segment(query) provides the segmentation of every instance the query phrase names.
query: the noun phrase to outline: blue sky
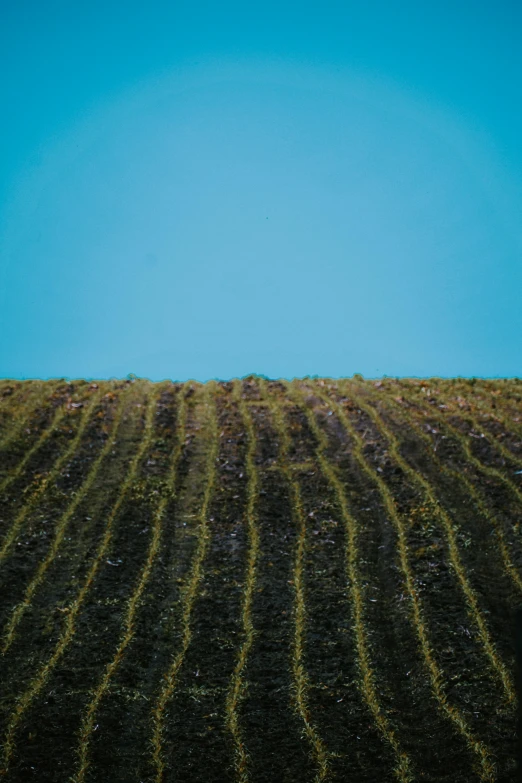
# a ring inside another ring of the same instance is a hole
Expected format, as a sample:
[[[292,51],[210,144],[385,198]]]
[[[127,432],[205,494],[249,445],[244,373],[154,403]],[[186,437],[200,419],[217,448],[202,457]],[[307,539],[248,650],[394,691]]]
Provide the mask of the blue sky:
[[[522,6],[514,2],[422,2],[315,3],[139,2],[21,2],[2,6],[0,32],[1,99],[3,114],[0,172],[0,378],[110,378],[134,374],[154,380],[225,379],[257,372],[271,377],[330,376],[521,376],[522,367],[522,46]]]

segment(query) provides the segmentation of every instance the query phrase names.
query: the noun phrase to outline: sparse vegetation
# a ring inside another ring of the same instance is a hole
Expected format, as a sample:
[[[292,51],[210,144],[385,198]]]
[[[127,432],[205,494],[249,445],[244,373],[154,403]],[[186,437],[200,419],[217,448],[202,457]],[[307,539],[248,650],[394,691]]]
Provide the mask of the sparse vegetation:
[[[197,783],[319,783],[340,780],[374,783],[514,781],[516,712],[513,621],[522,591],[522,387],[519,381],[322,379],[274,381],[253,376],[229,382],[152,383],[138,379],[104,382],[0,382],[0,561],[1,774],[6,781]]]

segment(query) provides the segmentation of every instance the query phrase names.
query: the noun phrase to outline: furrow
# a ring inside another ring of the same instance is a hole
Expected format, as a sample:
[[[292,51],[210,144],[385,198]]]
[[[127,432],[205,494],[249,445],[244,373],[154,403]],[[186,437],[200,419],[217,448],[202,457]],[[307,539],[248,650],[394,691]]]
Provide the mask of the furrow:
[[[108,777],[115,783],[128,783],[128,779],[150,781],[154,775],[151,763],[151,711],[164,681],[164,675],[181,643],[182,595],[191,570],[199,531],[198,519],[206,483],[205,468],[209,448],[208,429],[204,426],[206,406],[204,395],[188,393],[185,440],[177,471],[175,494],[165,508],[161,547],[155,559],[136,617],[132,650],[125,656],[96,716],[97,729],[91,736],[89,778]],[[230,744],[223,718],[222,702],[232,657],[228,650],[239,624],[240,594],[234,577],[240,577],[240,564],[230,557],[237,550],[229,548],[220,561],[215,556],[225,542],[235,546],[242,537],[241,525],[237,530],[238,538],[231,538],[224,529],[227,523],[229,501],[233,492],[228,492],[229,464],[220,470],[221,450],[232,448],[222,432],[223,427],[232,437],[227,414],[223,421],[221,403],[225,396],[218,387],[218,420],[220,424],[220,443],[219,476],[208,516],[212,534],[205,562],[204,577],[200,584],[191,622],[194,643],[188,649],[172,701],[167,705],[163,749],[166,760],[166,780],[174,769],[181,779],[212,781],[212,777],[230,761]],[[162,397],[159,403],[155,439],[150,456],[143,465],[151,489],[160,477],[168,475],[169,457],[176,442],[176,415],[181,384],[176,384]],[[193,750],[204,739],[205,753],[194,754]],[[215,761],[211,770],[203,759],[210,755]],[[236,511],[233,524],[237,523],[238,501],[233,500]],[[127,562],[129,557],[128,550],[119,554]],[[200,644],[206,638],[215,640],[213,644]],[[135,556],[139,557],[139,547],[134,543]],[[198,770],[204,771],[198,779]]]
[[[218,442],[217,419],[215,405],[212,395],[214,384],[209,382],[205,389],[209,434],[211,441],[206,464],[207,481],[199,517],[199,532],[198,541],[190,576],[183,596],[182,633],[181,647],[172,660],[170,666],[164,676],[164,682],[152,712],[152,761],[155,772],[155,780],[159,783],[163,780],[165,765],[163,750],[164,716],[165,708],[174,693],[177,681],[177,676],[192,638],[191,621],[192,609],[197,596],[198,587],[203,575],[203,565],[209,544],[210,533],[207,516],[214,489],[216,474],[216,461],[218,453]]]
[[[414,626],[430,678],[433,692],[440,708],[453,723],[477,758],[480,780],[492,783],[495,779],[495,771],[489,749],[475,737],[459,710],[448,702],[443,673],[436,661],[433,654],[423,616],[420,596],[415,586],[407,544],[405,527],[388,486],[379,475],[366,461],[363,451],[364,444],[360,436],[353,427],[341,406],[333,398],[316,388],[314,392],[332,408],[355,444],[354,455],[361,468],[378,487],[384,503],[397,531],[400,562],[410,600]]]
[[[66,411],[63,405],[57,409],[53,418],[49,426],[44,431],[33,446],[26,452],[24,456],[11,472],[0,482],[0,492],[2,492],[17,478],[21,475],[26,465],[34,454],[38,451],[45,442],[56,429],[64,417]]]
[[[134,623],[140,600],[148,579],[155,558],[160,546],[163,519],[165,508],[174,491],[177,473],[177,468],[184,442],[186,407],[183,395],[178,414],[178,440],[172,456],[171,465],[166,487],[158,503],[153,519],[151,537],[146,560],[134,590],[128,602],[123,624],[124,630],[114,656],[110,663],[106,667],[105,672],[88,705],[83,717],[79,734],[78,761],[78,768],[73,778],[76,783],[83,783],[89,766],[89,750],[90,738],[94,729],[96,713],[100,703],[109,688],[110,682],[124,655],[126,650],[134,635]]]
[[[112,433],[107,439],[103,448],[92,465],[83,483],[60,518],[56,526],[54,538],[47,555],[40,564],[34,576],[26,589],[23,599],[13,610],[4,632],[0,651],[3,656],[12,644],[17,627],[30,604],[35,593],[55,559],[67,529],[68,523],[83,499],[89,491],[98,474],[102,463],[113,448],[116,442],[120,423],[124,410],[124,401],[129,392],[121,394],[118,400],[118,406],[112,426]]]
[[[513,426],[520,433],[522,429],[522,417],[520,411],[522,396],[515,394],[513,388],[513,384],[503,389],[504,383],[500,387],[494,388],[488,381],[484,387],[478,378],[471,386],[469,381],[454,381],[448,388],[448,392],[462,391],[469,400],[471,390],[474,404],[485,413],[505,422],[509,421],[509,426],[505,425],[509,432]],[[477,394],[477,390],[483,392],[486,396],[482,397]],[[516,415],[518,422],[512,420]],[[508,391],[509,397],[505,396]]]
[[[428,415],[444,426],[448,431],[452,433],[461,446],[469,462],[475,466],[478,470],[492,478],[496,479],[506,486],[518,502],[522,504],[522,492],[511,479],[495,467],[486,464],[480,460],[472,453],[469,441],[468,436],[463,434],[460,430],[449,422],[445,416],[438,411],[427,405],[422,401],[415,399],[413,404],[420,405],[421,409],[430,414]],[[407,400],[411,400],[411,392],[404,395]],[[509,459],[517,461],[513,454]]]
[[[4,771],[7,771],[16,749],[15,739],[19,724],[28,708],[41,691],[46,682],[72,640],[76,631],[75,622],[102,561],[106,555],[111,541],[114,522],[136,475],[138,467],[152,440],[155,395],[153,393],[148,400],[148,405],[144,435],[123,482],[118,496],[109,513],[103,537],[81,588],[76,597],[68,607],[64,628],[49,659],[40,668],[23,693],[19,696],[7,727],[3,748],[4,757],[3,762]]]
[[[253,625],[256,631],[243,674],[249,686],[243,692],[241,704],[242,728],[249,753],[249,774],[253,781],[278,780],[282,781],[309,780],[313,767],[310,763],[310,744],[303,740],[303,726],[301,718],[289,696],[292,692],[293,675],[292,666],[292,642],[295,633],[293,616],[295,599],[292,577],[298,531],[293,515],[288,483],[280,471],[268,470],[278,459],[279,441],[268,406],[249,406],[256,435],[257,449],[255,461],[259,479],[258,508],[260,547],[251,611]],[[258,387],[252,388],[243,380],[243,388],[255,394]],[[233,766],[229,778],[234,779]]]
[[[91,415],[102,394],[100,390],[93,395],[83,411],[76,435],[64,453],[56,460],[51,469],[42,479],[16,516],[5,537],[0,550],[0,564],[3,562],[15,540],[24,521],[48,487],[54,482],[61,469],[72,456],[80,444]],[[42,444],[49,436],[64,416],[65,410],[63,407],[58,409],[51,425],[42,435],[35,445],[22,461],[25,465],[29,458]],[[10,481],[15,478],[12,473]]]
[[[449,389],[437,389],[437,394],[442,403],[445,407],[445,417],[452,415],[458,416],[463,421],[470,425],[471,431],[481,432],[481,445],[485,442],[492,451],[497,451],[507,460],[520,468],[522,465],[522,458],[508,448],[498,439],[491,436],[491,438],[484,435],[482,424],[473,413],[477,403],[475,395],[469,398],[468,403],[470,410],[462,410],[456,406],[453,397],[449,394]],[[508,432],[510,430],[505,419],[504,424]],[[460,431],[452,425],[448,425],[453,430]],[[497,415],[496,420],[501,422]]]
[[[498,397],[488,404],[488,401],[474,394],[472,400],[473,407],[485,420],[486,424],[495,424],[500,425],[503,429],[503,435],[508,435],[522,437],[522,414],[520,410],[520,402],[518,411],[503,405]],[[507,448],[507,456],[511,459],[514,452]],[[496,442],[499,442],[498,438],[494,435]],[[520,455],[516,455],[520,459]]]
[[[5,486],[4,491],[0,491],[0,504],[7,510],[11,504],[17,505],[18,501],[32,489],[35,483],[50,467],[64,447],[62,441],[70,442],[70,438],[82,413],[78,408],[82,408],[91,395],[91,389],[83,382],[78,384],[69,384],[57,383],[42,405],[36,405],[21,431],[14,433],[2,450],[2,458],[0,462],[0,487]],[[63,410],[63,416],[53,429],[52,420],[58,410]],[[16,425],[16,408],[10,412],[9,423]],[[23,393],[24,401],[31,396],[28,386]]]
[[[255,462],[256,446],[256,437],[252,419],[247,405],[242,396],[242,387],[239,381],[234,382],[234,398],[239,409],[244,427],[248,436],[248,448],[246,458],[246,470],[248,479],[246,516],[248,529],[249,547],[242,607],[242,621],[244,637],[230,684],[226,700],[227,724],[234,743],[236,780],[240,783],[249,783],[248,758],[249,754],[245,746],[239,718],[239,708],[246,686],[243,675],[250,650],[253,644],[255,631],[252,620],[252,603],[256,580],[256,573],[260,547],[260,540],[257,522],[257,505],[259,486],[259,479]]]
[[[400,445],[396,437],[373,407],[366,404],[358,394],[354,392],[352,384],[350,384],[349,393],[356,405],[370,417],[378,429],[388,441],[392,457],[414,484],[421,486],[432,511],[438,517],[442,524],[447,538],[450,561],[458,579],[466,600],[470,617],[478,629],[484,652],[490,662],[491,666],[504,690],[508,703],[514,703],[516,697],[514,685],[511,677],[495,649],[488,629],[478,603],[477,597],[469,581],[462,562],[458,548],[453,522],[435,495],[432,486],[421,474],[414,470],[399,452]]]
[[[219,438],[215,485],[207,512],[208,526],[208,544],[202,572],[190,618],[191,641],[176,677],[175,690],[165,708],[162,753],[165,763],[164,780],[189,780],[194,783],[221,783],[234,780],[234,747],[227,723],[226,698],[242,638],[241,608],[248,551],[248,534],[245,513],[247,503],[245,465],[247,439],[238,408],[233,400],[233,382],[218,382],[214,390]],[[165,672],[183,643],[184,594],[191,574],[192,562],[188,563],[177,544],[176,561],[186,563],[185,578],[177,581],[177,588],[166,601],[171,619],[170,633],[165,634],[164,656],[159,649],[157,673],[151,695],[154,704],[162,684],[160,676]],[[187,519],[186,531],[192,542],[192,553],[197,547],[201,501],[205,491],[200,491],[195,517]],[[207,758],[212,758],[213,764],[209,767]],[[206,477],[203,465],[200,476]],[[204,457],[209,454],[207,442]],[[176,516],[179,520],[179,505]]]
[[[58,384],[48,384],[41,382],[40,387],[30,391],[26,399],[16,406],[15,412],[12,420],[0,439],[0,451],[4,451],[20,433],[27,425],[33,413],[39,408],[44,406],[48,402],[49,392],[52,393]]]
[[[408,783],[414,779],[411,761],[400,745],[395,733],[379,702],[375,680],[375,674],[370,660],[367,635],[364,616],[364,603],[361,588],[361,583],[358,566],[358,525],[355,517],[351,514],[344,489],[333,467],[326,456],[328,442],[325,434],[319,427],[312,411],[305,404],[302,393],[295,382],[288,385],[289,391],[305,414],[317,442],[316,453],[323,474],[334,489],[346,531],[346,550],[345,555],[348,580],[350,585],[354,619],[354,635],[358,666],[360,673],[358,685],[362,696],[370,711],[378,728],[385,740],[392,748],[396,758],[395,775],[403,783]]]
[[[522,578],[511,558],[501,523],[487,506],[482,494],[465,474],[447,467],[439,458],[433,448],[433,442],[429,435],[421,429],[420,424],[411,414],[410,409],[401,407],[400,414],[419,438],[425,443],[431,458],[443,474],[462,484],[473,499],[480,513],[491,525],[495,533],[498,547],[506,572],[518,590],[522,591]],[[394,405],[394,413],[398,413],[399,405]],[[375,400],[383,398],[376,398],[370,389],[370,394]]]
[[[269,403],[269,407],[280,442],[279,460],[282,472],[290,489],[294,517],[297,525],[298,535],[293,574],[294,596],[294,616],[295,620],[292,665],[294,681],[294,693],[295,705],[303,723],[306,736],[310,744],[317,769],[315,781],[323,781],[328,778],[330,771],[329,754],[309,714],[308,699],[309,681],[304,662],[304,643],[306,615],[303,569],[306,544],[306,522],[301,501],[299,485],[288,465],[288,454],[291,448],[291,443],[284,420],[283,414],[277,400],[269,395],[264,379],[259,378],[261,397]]]

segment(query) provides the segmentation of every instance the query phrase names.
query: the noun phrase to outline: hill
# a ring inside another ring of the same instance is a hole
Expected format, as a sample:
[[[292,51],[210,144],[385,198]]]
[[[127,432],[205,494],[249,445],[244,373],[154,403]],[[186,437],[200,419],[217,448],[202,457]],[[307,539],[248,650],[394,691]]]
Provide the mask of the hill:
[[[3,738],[0,763],[5,781],[57,781],[298,783],[341,780],[369,783],[392,781],[506,781],[515,779],[516,705],[513,621],[522,591],[522,383],[518,381],[305,379],[289,383],[252,376],[231,382],[63,381],[0,381],[0,731]]]

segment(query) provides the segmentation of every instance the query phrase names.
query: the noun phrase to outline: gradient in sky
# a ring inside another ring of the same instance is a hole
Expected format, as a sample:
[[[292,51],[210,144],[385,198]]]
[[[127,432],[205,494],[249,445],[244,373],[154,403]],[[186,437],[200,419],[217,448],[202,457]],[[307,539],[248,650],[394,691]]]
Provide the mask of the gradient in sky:
[[[6,378],[109,378],[134,374],[154,380],[223,379],[257,373],[271,377],[328,376],[517,376],[521,375],[522,295],[522,5],[512,2],[229,3],[223,2],[21,2],[2,5],[0,25],[1,96],[3,115],[0,173],[0,376]]]

